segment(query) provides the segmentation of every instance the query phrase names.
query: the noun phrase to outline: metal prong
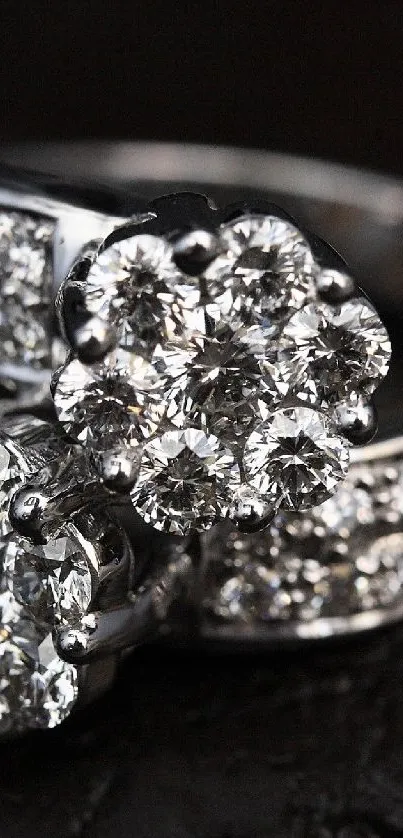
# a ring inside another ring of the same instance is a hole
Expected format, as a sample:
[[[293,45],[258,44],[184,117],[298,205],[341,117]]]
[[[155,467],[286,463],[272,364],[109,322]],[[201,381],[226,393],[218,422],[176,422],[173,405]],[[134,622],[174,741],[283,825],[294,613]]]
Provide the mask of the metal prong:
[[[138,452],[123,448],[121,449],[108,451],[98,453],[94,461],[96,468],[102,481],[106,488],[112,491],[125,494],[128,493],[135,483],[138,475],[140,457]]]
[[[9,510],[9,518],[12,528],[22,536],[29,539],[35,543],[45,543],[46,539],[43,534],[49,515],[50,498],[44,489],[27,484],[21,487],[16,491],[10,503]]]
[[[260,531],[269,525],[275,515],[275,511],[271,505],[263,498],[256,493],[249,486],[242,486],[235,495],[229,510],[228,516],[236,525],[239,530],[244,533],[251,533]]]
[[[89,242],[75,262],[58,290],[55,301],[55,309],[59,322],[61,334],[66,341],[71,344],[72,340],[72,335],[78,323],[82,324],[92,315],[86,310],[85,299],[86,279],[99,247],[99,241]]]
[[[353,279],[348,274],[338,270],[329,268],[323,268],[316,277],[316,285],[317,293],[323,301],[332,304],[339,304],[353,297],[356,292],[356,287]]]
[[[86,278],[100,247],[100,240],[89,242],[82,252],[79,259],[75,262],[57,295],[55,305],[59,320],[62,334],[82,363],[91,364],[102,360],[108,352],[113,349],[117,341],[117,337],[114,327],[89,311],[86,304]]]
[[[116,347],[117,339],[117,333],[114,327],[97,316],[93,316],[80,326],[71,332],[71,344],[79,359],[84,364],[93,364],[102,361],[105,356]]]
[[[36,543],[44,543],[58,532],[65,522],[66,518],[77,514],[89,504],[92,508],[97,500],[105,502],[105,497],[95,475],[88,475],[88,462],[81,457],[71,457],[61,464],[56,460],[17,489],[10,502],[9,515],[10,522],[15,531]],[[83,473],[87,475],[84,483],[82,478]]]
[[[335,418],[338,428],[349,441],[355,445],[367,445],[373,438],[377,429],[377,415],[375,407],[372,402],[360,397],[357,401],[343,403],[337,406],[335,410]]]
[[[82,620],[79,626],[61,629],[57,634],[56,647],[59,655],[68,662],[78,664],[108,656],[124,649],[136,646],[155,631],[158,623],[153,604],[152,591],[148,591],[139,596],[135,603],[124,606],[104,612],[95,612]],[[87,621],[91,616],[91,622]]]
[[[180,270],[191,276],[197,276],[202,273],[205,269],[219,253],[221,249],[220,243],[218,237],[210,231],[201,229],[191,231],[183,236],[174,243],[173,256],[175,263]]]
[[[106,611],[96,611],[84,617],[78,626],[58,629],[56,645],[58,652],[63,659],[76,664],[86,663],[136,646],[156,632],[166,616],[170,606],[178,594],[178,585],[188,577],[192,569],[192,563],[189,554],[179,551],[176,558],[166,567],[162,567],[157,575],[149,579],[133,594],[127,594],[126,604]]]

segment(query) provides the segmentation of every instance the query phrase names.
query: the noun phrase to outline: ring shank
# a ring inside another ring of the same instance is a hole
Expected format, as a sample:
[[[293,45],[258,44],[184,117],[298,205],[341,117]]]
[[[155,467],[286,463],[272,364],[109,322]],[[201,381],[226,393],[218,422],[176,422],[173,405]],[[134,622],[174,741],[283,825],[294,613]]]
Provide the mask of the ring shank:
[[[22,167],[34,183],[46,194],[65,195],[69,185],[69,201],[74,195],[74,182],[80,203],[92,201],[92,207],[110,215],[129,215],[144,207],[143,201],[164,193],[179,190],[201,191],[212,196],[219,203],[260,195],[283,207],[341,251],[359,280],[364,279],[366,288],[386,306],[403,300],[403,287],[400,281],[403,262],[403,183],[390,177],[333,164],[264,151],[172,144],[146,143],[90,143],[21,145],[0,148],[0,161],[9,166]]]

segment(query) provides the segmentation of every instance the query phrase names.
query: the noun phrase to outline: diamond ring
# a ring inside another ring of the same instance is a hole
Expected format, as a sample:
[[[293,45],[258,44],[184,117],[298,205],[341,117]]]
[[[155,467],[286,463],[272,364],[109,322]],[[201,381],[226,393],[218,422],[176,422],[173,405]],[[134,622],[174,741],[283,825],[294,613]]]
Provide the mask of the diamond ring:
[[[79,700],[87,700],[111,681],[118,658],[153,635],[172,642],[256,642],[326,636],[367,628],[401,617],[402,548],[401,523],[401,445],[398,422],[385,433],[381,417],[380,441],[370,444],[376,430],[375,391],[387,374],[392,350],[388,333],[364,287],[357,286],[343,260],[331,247],[265,196],[225,204],[194,192],[175,192],[150,200],[130,199],[130,191],[119,190],[110,214],[108,192],[70,198],[20,190],[9,178],[0,195],[4,208],[1,237],[4,268],[1,289],[3,349],[0,364],[3,421],[0,445],[2,537],[2,732],[59,724]]]

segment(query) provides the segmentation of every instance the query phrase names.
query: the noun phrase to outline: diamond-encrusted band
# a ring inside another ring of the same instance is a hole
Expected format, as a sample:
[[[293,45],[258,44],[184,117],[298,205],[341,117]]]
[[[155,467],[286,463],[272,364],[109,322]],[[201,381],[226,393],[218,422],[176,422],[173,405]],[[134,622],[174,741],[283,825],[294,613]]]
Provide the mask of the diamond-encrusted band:
[[[152,200],[133,197],[133,184],[116,187],[120,166],[112,167],[109,186],[71,190],[6,175],[0,187],[0,272],[2,412],[32,404],[46,422],[24,415],[4,418],[0,446],[1,480],[1,731],[7,734],[60,723],[76,705],[107,685],[120,655],[151,636],[174,642],[234,643],[240,646],[337,635],[378,625],[402,617],[403,548],[402,451],[395,368],[392,362],[391,398],[375,395],[380,414],[380,441],[357,450],[375,431],[374,391],[387,373],[390,356],[389,336],[366,292],[380,300],[364,251],[355,261],[362,292],[335,251],[307,230],[310,226],[325,232],[330,203],[344,207],[359,243],[358,215],[373,227],[371,259],[383,269],[396,243],[385,240],[400,222],[397,184],[365,175],[351,191],[351,174],[295,162],[279,181],[280,157],[249,154],[250,182],[244,183],[245,153],[181,149],[182,163],[172,149],[148,148],[155,169],[146,164],[137,191],[147,196],[172,191],[155,184],[163,169],[166,181],[186,182],[191,158],[197,193],[208,160],[217,180],[206,190],[216,202],[186,192]],[[141,172],[142,146],[124,175],[129,182]],[[58,422],[46,399],[51,373],[58,367],[51,386]],[[98,156],[99,178],[105,181],[105,164]],[[377,214],[368,197],[377,187]],[[259,164],[262,168],[258,189],[253,180]],[[278,204],[294,211],[298,224]],[[386,304],[386,325],[394,323]]]
[[[280,639],[320,638],[376,626],[403,617],[403,447],[401,439],[383,446],[373,445],[363,450],[361,461],[352,465],[348,477],[332,498],[303,516],[288,512],[279,515],[270,528],[254,535],[241,535],[225,524],[203,537],[203,556],[200,586],[201,636],[260,643]]]
[[[10,399],[26,402],[41,401],[48,394],[51,371],[63,356],[60,341],[54,327],[53,302],[60,283],[87,241],[100,240],[116,225],[124,220],[125,214],[118,216],[87,207],[79,189],[68,203],[64,198],[65,189],[56,190],[55,185],[45,188],[41,182],[34,185],[28,176],[6,171],[0,169],[0,338],[0,406],[6,410]]]

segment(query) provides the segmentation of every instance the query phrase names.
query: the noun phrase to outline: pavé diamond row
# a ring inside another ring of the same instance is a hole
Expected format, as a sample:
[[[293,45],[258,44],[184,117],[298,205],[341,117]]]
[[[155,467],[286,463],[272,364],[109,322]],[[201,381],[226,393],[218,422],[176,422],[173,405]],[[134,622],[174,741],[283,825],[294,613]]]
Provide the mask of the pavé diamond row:
[[[403,461],[394,459],[379,463],[353,465],[345,482],[328,501],[301,516],[291,512],[284,512],[277,516],[269,528],[252,536],[238,533],[224,523],[203,536],[203,610],[225,622],[274,625],[276,621],[306,625],[307,633],[313,621],[324,618],[321,631],[325,634],[325,619],[339,619],[371,610],[402,604],[403,564]]]

